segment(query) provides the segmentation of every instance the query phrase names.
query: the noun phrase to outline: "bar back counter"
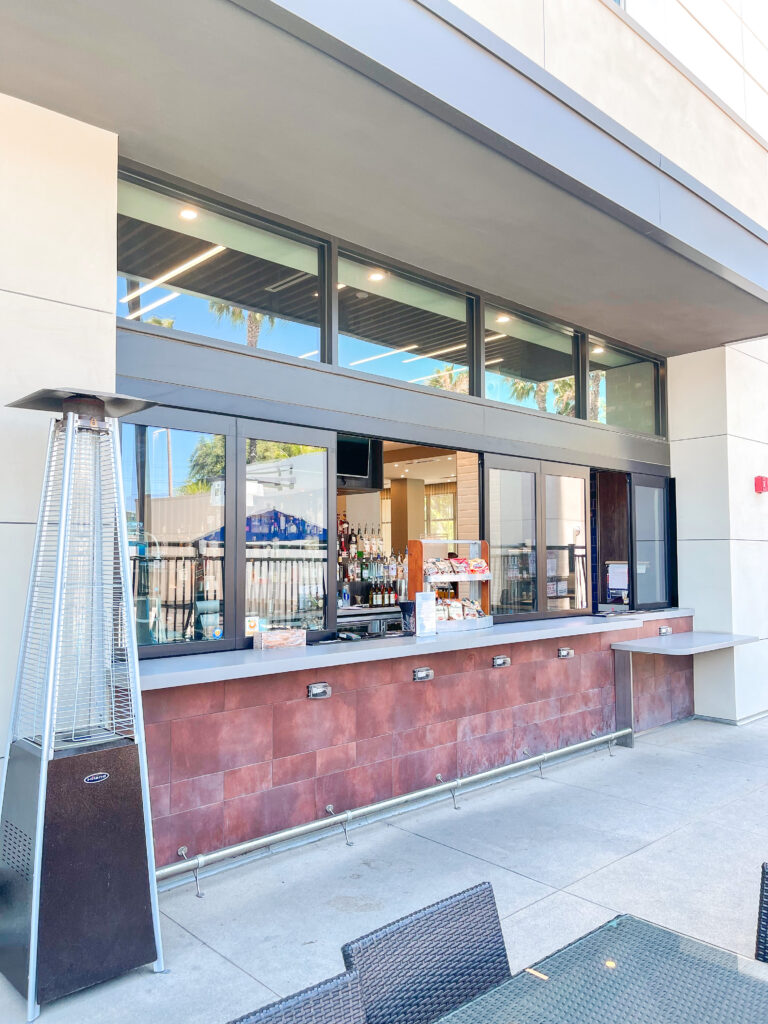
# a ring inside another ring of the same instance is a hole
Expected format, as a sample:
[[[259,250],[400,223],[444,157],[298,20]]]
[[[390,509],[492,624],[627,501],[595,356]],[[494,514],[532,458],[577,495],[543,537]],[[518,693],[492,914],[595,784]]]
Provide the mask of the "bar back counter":
[[[482,632],[383,640],[287,650],[226,652],[143,661],[141,671],[157,864],[177,863],[182,845],[191,857],[326,817],[331,804],[336,814],[432,786],[438,776],[448,782],[615,731],[614,643],[658,635],[662,625],[677,633],[691,631],[693,612],[686,608],[605,618],[587,616],[498,625]],[[693,713],[693,657],[634,654],[633,728],[640,731],[687,717]],[[308,686],[319,681],[331,686],[327,699],[309,699]],[[434,677],[415,682],[416,668],[430,668]],[[572,649],[572,657],[558,657],[558,648]],[[498,656],[510,662],[493,667]]]

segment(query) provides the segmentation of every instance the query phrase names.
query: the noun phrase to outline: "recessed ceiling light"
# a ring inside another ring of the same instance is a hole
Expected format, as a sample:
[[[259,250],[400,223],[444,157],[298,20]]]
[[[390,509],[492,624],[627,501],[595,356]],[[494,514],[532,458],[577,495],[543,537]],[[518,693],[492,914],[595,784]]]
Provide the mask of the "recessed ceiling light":
[[[496,323],[506,323],[510,322],[511,318],[510,316],[505,314],[500,314],[496,319]]]
[[[384,280],[386,275],[383,271],[379,270],[373,270],[368,274],[368,278],[370,281],[377,282]]]
[[[346,284],[342,283],[337,283],[337,290],[339,290],[339,291],[345,288],[346,286]]]
[[[399,464],[395,463],[397,464],[394,464],[394,466],[395,468],[399,468]]]
[[[192,221],[198,218],[198,211],[193,208],[189,207],[185,207],[180,210],[179,215],[180,218],[187,221]]]
[[[597,346],[591,350],[591,354],[594,355],[599,355],[604,353],[604,348],[600,346]]]

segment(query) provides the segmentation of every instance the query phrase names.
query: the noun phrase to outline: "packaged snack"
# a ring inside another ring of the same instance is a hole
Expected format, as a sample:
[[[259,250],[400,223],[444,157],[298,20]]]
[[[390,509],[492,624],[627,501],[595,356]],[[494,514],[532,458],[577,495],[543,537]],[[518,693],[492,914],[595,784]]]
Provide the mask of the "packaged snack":
[[[475,574],[486,574],[489,572],[487,563],[484,559],[478,558],[468,558],[469,572]]]
[[[448,616],[450,620],[460,620],[464,618],[464,611],[462,603],[460,600],[451,600],[447,602],[448,612]]]
[[[439,601],[436,606],[436,617],[438,621],[447,621],[448,617],[448,610],[445,602]]]
[[[485,614],[482,609],[481,602],[466,598],[462,599],[464,611],[464,618],[478,618],[485,617]]]
[[[438,574],[445,571],[441,569],[439,564],[441,560],[436,558],[427,558],[424,563],[424,570],[425,576],[430,576]]]
[[[445,574],[450,574],[454,571],[450,561],[446,559],[437,558],[434,560],[438,566],[438,572]]]
[[[452,558],[450,561],[454,572],[458,574],[468,573],[470,572],[469,561],[464,558]]]

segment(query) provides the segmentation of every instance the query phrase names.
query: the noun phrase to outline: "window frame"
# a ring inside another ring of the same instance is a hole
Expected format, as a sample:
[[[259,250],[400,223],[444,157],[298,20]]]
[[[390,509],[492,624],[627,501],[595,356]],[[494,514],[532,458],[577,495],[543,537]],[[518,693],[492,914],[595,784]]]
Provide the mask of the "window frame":
[[[490,505],[488,499],[491,469],[533,474],[535,487],[536,557],[537,579],[536,583],[537,611],[506,614],[494,614],[494,622],[530,621],[588,615],[592,615],[591,586],[591,531],[589,501],[589,467],[485,453],[483,460],[482,496],[483,512],[482,518],[484,537],[490,544],[491,538]],[[546,476],[564,476],[580,478],[584,481],[585,493],[584,507],[586,538],[587,605],[576,609],[560,610],[549,610],[546,589]]]
[[[659,610],[673,607],[672,600],[674,595],[676,604],[676,560],[672,550],[676,550],[675,535],[673,488],[669,478],[647,474],[630,473],[630,557],[631,579],[630,609],[634,611],[646,611]],[[662,519],[664,527],[665,552],[662,566],[666,591],[666,599],[661,602],[639,602],[638,597],[637,514],[637,487],[655,488],[662,491],[664,505]]]
[[[627,345],[618,343],[601,335],[586,333],[583,337],[584,384],[583,419],[590,424],[644,437],[664,439],[666,435],[666,414],[665,361]],[[654,430],[650,433],[626,428],[616,425],[590,419],[588,406],[590,363],[589,355],[590,345],[594,342],[599,342],[617,352],[637,356],[639,360],[651,364],[653,373],[652,392],[654,405]]]
[[[221,639],[199,640],[141,645],[138,649],[140,660],[154,658],[234,650],[236,646],[234,632],[235,626],[236,580],[232,570],[235,538],[234,494],[236,490],[235,445],[235,427],[232,417],[157,406],[153,406],[139,413],[122,418],[120,422],[121,464],[118,470],[122,471],[123,427],[129,425],[185,430],[200,433],[225,436],[225,484],[224,605],[224,632]]]
[[[337,432],[319,429],[290,426],[237,416],[235,423],[237,476],[238,484],[236,515],[236,538],[235,565],[237,581],[235,603],[235,649],[247,649],[253,641],[245,635],[245,574],[243,570],[246,560],[246,440],[282,441],[310,445],[326,449],[326,515],[327,541],[325,575],[325,595],[323,625],[319,630],[310,632],[324,632],[336,629],[336,609],[335,590],[331,600],[330,586],[335,587],[336,577],[330,566],[336,566],[338,559],[336,521],[336,468]]]

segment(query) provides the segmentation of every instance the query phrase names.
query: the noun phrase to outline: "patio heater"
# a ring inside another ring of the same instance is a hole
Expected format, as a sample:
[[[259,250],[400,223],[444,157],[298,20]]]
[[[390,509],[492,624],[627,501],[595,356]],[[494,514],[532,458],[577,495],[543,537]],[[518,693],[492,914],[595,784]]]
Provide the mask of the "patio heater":
[[[52,420],[15,685],[9,745],[3,767],[0,827],[0,970],[27,999],[28,1020],[38,1017],[40,1005],[148,963],[163,970],[135,629],[120,460],[117,417],[153,404],[121,396],[60,391],[41,391],[12,404],[16,407],[61,413]]]

